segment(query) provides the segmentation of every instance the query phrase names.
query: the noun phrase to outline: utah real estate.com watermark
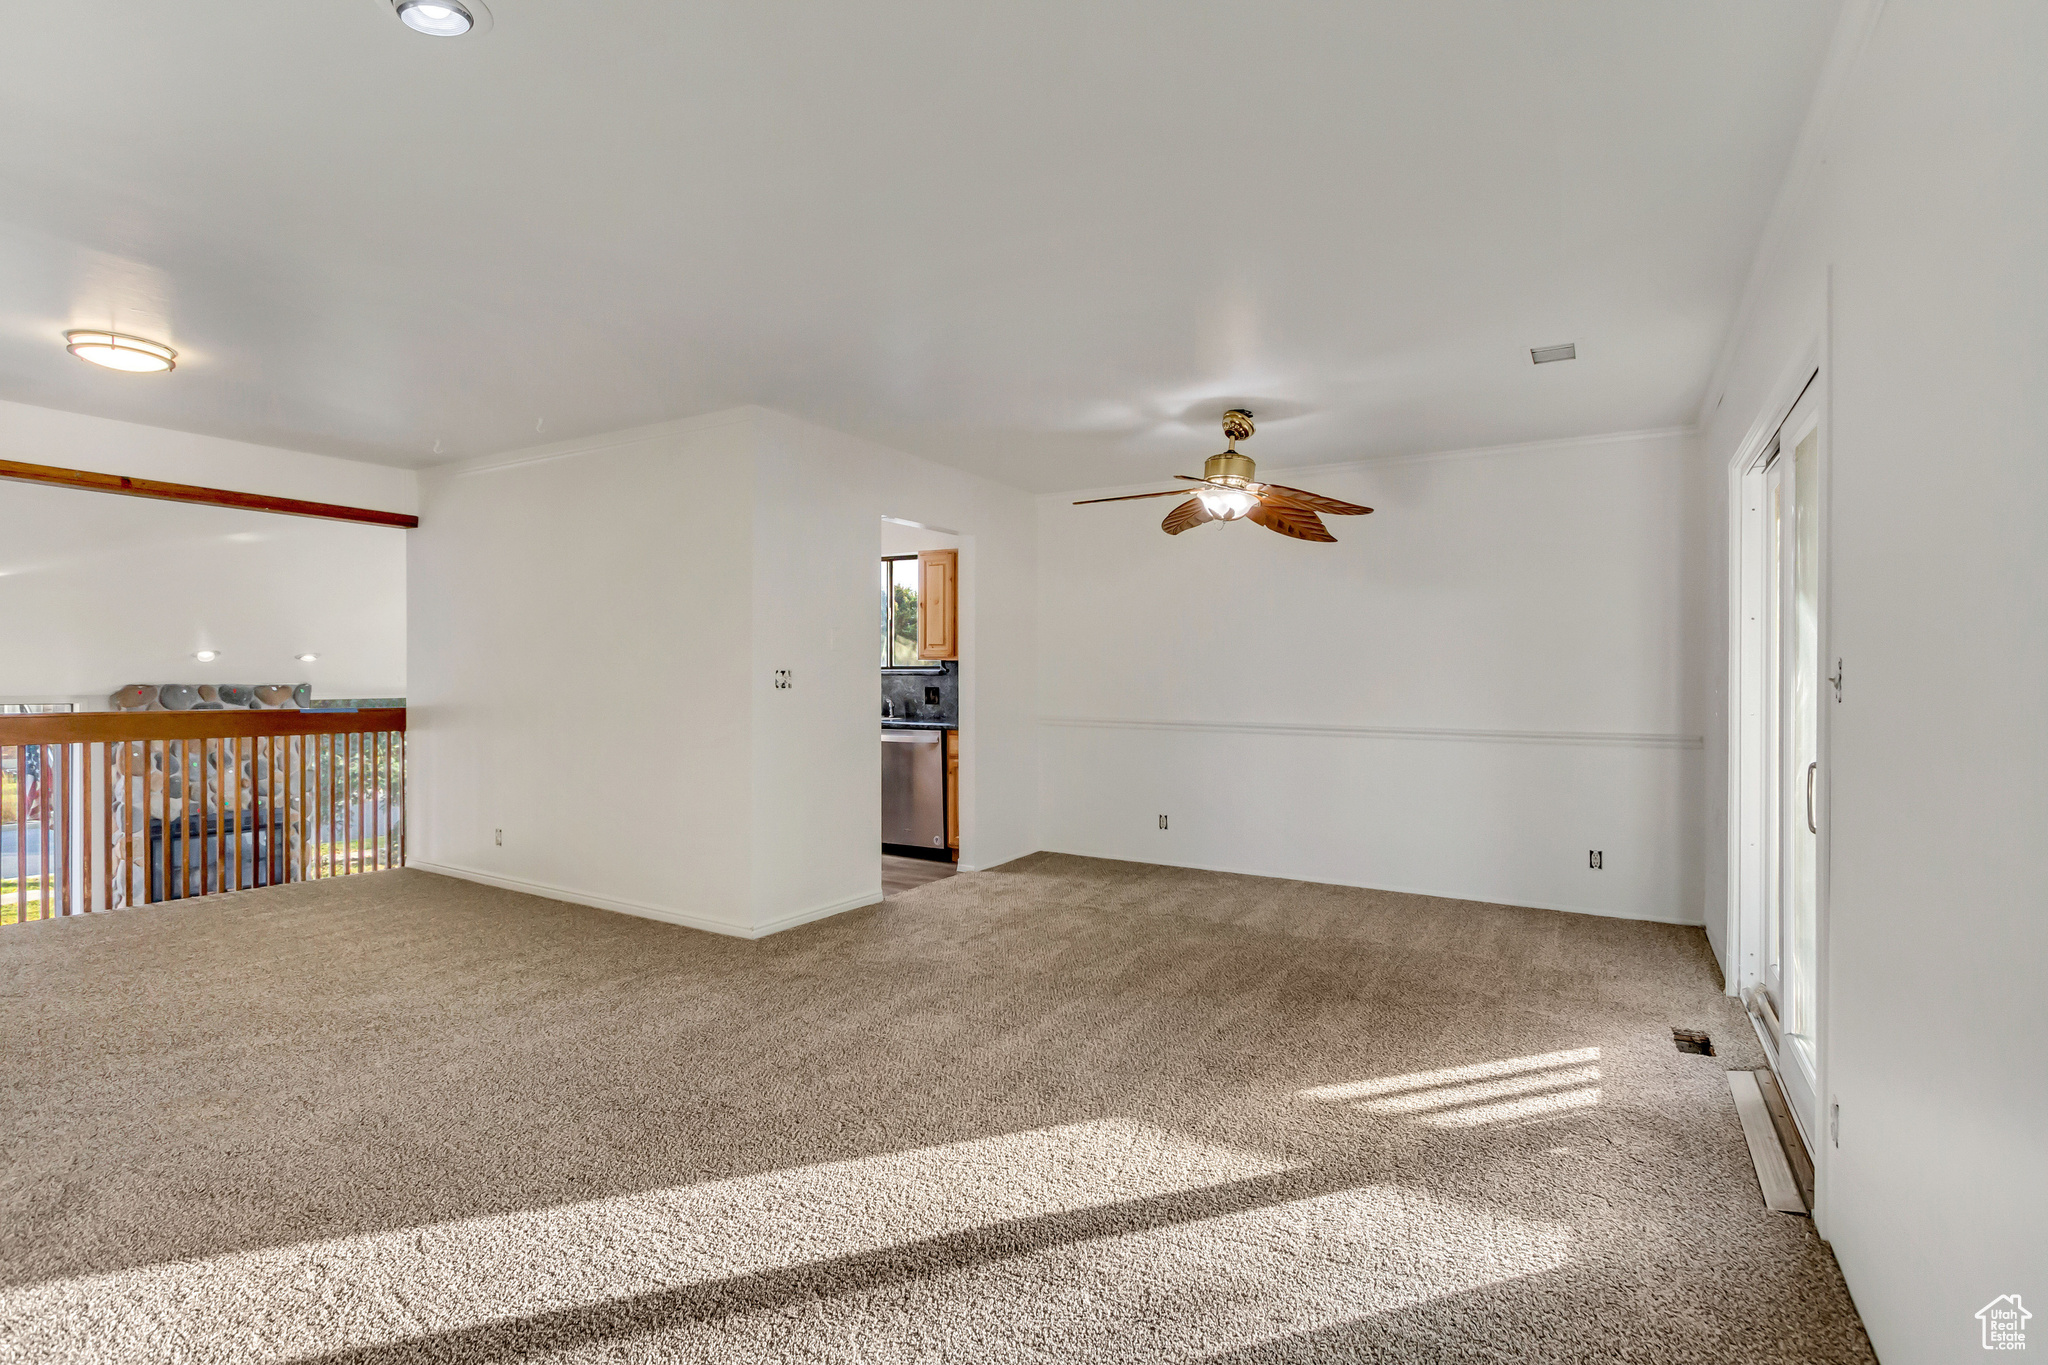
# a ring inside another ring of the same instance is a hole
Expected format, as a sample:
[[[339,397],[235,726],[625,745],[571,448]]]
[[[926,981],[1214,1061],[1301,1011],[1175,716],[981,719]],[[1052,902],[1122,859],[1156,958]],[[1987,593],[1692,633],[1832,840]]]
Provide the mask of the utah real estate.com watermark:
[[[2022,1351],[2026,1350],[2025,1327],[2032,1314],[2025,1309],[2018,1294],[2007,1294],[1996,1298],[1975,1314],[1982,1326],[1982,1345],[1985,1350],[2008,1351]]]

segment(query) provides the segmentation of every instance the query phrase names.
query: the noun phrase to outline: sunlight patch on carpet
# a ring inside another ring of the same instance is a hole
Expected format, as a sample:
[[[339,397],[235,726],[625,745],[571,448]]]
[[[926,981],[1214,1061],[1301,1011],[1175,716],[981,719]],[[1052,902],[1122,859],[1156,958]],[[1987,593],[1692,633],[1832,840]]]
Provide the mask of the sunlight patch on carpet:
[[[485,1217],[331,1238],[0,1290],[0,1340],[21,1344],[26,1359],[109,1361],[178,1356],[281,1362],[306,1353],[375,1345],[640,1295],[684,1284],[756,1274],[898,1246],[993,1224],[1190,1191],[1293,1169],[1271,1158],[1120,1120],[1102,1120]]]
[[[1545,1117],[1599,1105],[1601,1096],[1599,1067],[1586,1064],[1599,1060],[1599,1048],[1584,1048],[1314,1087],[1297,1091],[1298,1098],[1327,1103],[1342,1103],[1371,1113],[1400,1117],[1436,1127],[1471,1127]]]

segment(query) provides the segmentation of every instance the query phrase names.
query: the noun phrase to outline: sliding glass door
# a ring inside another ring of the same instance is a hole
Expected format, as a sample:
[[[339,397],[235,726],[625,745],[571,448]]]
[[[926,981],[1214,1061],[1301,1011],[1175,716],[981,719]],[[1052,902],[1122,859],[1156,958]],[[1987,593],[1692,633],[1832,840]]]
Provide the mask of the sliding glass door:
[[[1785,420],[1754,476],[1760,480],[1754,543],[1760,553],[1755,591],[1756,735],[1761,750],[1755,769],[1762,786],[1757,805],[1758,864],[1753,981],[1745,993],[1785,1093],[1811,1145],[1817,1136],[1817,1083],[1819,837],[1822,795],[1819,739],[1822,674],[1820,651],[1820,511],[1817,413],[1811,390]]]

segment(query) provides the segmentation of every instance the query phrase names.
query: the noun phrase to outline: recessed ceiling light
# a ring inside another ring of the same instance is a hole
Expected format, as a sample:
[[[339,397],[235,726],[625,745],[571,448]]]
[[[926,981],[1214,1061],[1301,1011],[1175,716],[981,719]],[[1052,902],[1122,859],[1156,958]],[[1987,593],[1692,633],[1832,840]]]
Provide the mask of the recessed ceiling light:
[[[202,650],[195,653],[194,658],[201,662],[211,662],[215,660],[219,657],[218,652],[213,650]]]
[[[1532,348],[1530,352],[1534,364],[1541,364],[1574,360],[1576,356],[1575,342],[1560,345]]]
[[[101,331],[72,330],[66,333],[67,348],[74,356],[108,368],[130,372],[164,372],[174,369],[176,352],[163,344],[141,338]]]
[[[475,22],[470,9],[458,0],[400,0],[397,9],[398,17],[410,28],[425,35],[441,37],[461,36],[470,32]]]
[[[316,661],[318,656],[312,653],[304,653],[296,656],[298,661],[308,663]]]

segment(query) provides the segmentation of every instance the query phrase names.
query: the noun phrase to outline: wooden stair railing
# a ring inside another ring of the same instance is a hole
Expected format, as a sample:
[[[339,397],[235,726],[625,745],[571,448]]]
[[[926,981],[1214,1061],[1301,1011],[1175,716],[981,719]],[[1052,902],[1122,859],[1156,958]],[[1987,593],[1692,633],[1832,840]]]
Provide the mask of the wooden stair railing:
[[[224,711],[67,713],[0,716],[0,888],[0,925],[403,866],[406,710],[396,708],[355,711]]]

